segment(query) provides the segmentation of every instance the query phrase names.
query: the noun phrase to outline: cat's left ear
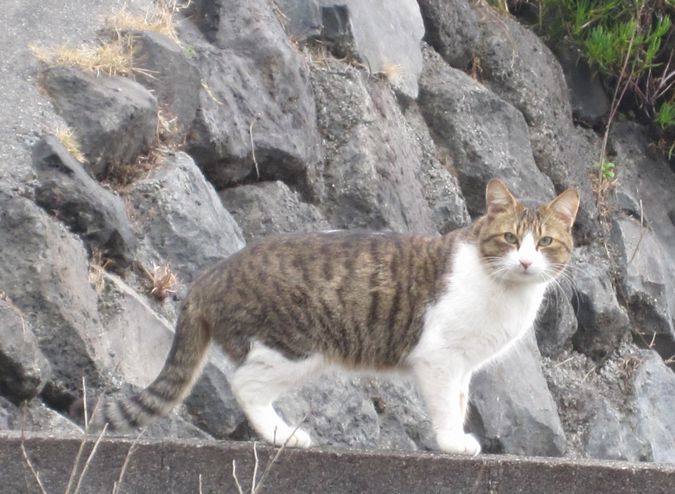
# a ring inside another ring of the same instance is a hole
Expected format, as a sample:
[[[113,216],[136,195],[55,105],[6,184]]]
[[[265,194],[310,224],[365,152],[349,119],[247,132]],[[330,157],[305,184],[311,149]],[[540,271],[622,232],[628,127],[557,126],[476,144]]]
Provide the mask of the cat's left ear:
[[[574,223],[579,208],[580,198],[578,192],[573,189],[567,189],[550,202],[547,206],[547,208],[559,217],[570,229]]]
[[[516,207],[517,201],[502,181],[496,178],[492,178],[488,183],[486,187],[486,207],[488,216],[491,217],[499,213],[507,211],[513,211]]]

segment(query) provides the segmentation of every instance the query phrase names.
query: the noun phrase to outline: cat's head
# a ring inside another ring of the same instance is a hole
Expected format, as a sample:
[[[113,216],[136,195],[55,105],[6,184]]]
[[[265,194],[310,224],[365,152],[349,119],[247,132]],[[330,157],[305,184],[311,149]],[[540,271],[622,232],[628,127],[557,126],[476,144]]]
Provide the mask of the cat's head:
[[[497,179],[491,179],[486,188],[486,214],[482,220],[478,238],[479,249],[485,265],[494,278],[506,281],[525,283],[540,283],[549,281],[562,272],[570,259],[573,247],[572,228],[579,206],[579,195],[575,190],[569,189],[563,192],[547,204],[529,208],[514,197],[503,182]]]

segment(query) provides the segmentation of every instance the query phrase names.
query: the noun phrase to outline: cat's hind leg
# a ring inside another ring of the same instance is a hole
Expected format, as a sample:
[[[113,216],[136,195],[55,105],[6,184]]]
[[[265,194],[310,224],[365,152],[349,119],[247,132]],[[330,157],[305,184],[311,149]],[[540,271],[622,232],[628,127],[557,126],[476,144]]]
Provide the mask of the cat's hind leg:
[[[259,343],[255,343],[244,361],[235,371],[230,380],[233,392],[238,402],[248,419],[250,424],[263,439],[271,444],[280,445],[286,444],[292,447],[309,447],[311,443],[310,436],[304,431],[288,425],[273,408],[274,401],[287,391],[295,387],[306,378],[315,374],[322,367],[323,359],[318,355],[301,360],[290,360],[279,352]]]

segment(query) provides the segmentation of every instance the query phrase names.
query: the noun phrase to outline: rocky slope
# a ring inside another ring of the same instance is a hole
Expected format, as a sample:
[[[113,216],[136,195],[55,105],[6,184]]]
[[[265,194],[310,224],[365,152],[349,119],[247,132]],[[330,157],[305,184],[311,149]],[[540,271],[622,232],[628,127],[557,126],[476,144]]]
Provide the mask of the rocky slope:
[[[30,6],[14,0],[1,13],[4,41],[17,49],[1,62],[0,79],[5,90],[0,116],[10,131],[0,137],[0,428],[59,432],[78,430],[65,413],[85,382],[90,392],[124,391],[147,384],[162,367],[180,300],[198,272],[256,238],[274,233],[335,228],[361,228],[446,233],[481,213],[484,183],[492,176],[503,177],[520,197],[544,199],[569,186],[581,190],[583,205],[575,235],[579,249],[567,276],[549,296],[534,333],[511,354],[474,377],[470,425],[488,452],[675,462],[675,376],[668,366],[674,353],[675,212],[672,208],[675,177],[667,162],[650,147],[647,129],[625,120],[615,123],[608,145],[620,178],[597,208],[594,187],[601,136],[577,123],[602,119],[602,93],[584,107],[585,90],[598,87],[567,60],[565,70],[541,40],[513,19],[469,0],[371,1],[286,0],[216,1],[196,0],[174,16],[180,42],[156,33],[134,31],[134,77],[97,75],[73,67],[39,65],[29,54],[28,45],[94,42],[106,5],[94,0],[75,12],[52,0]],[[279,409],[291,423],[305,418],[316,443],[366,448],[433,449],[435,445],[421,400],[411,383],[395,379],[327,375],[280,401]],[[228,364],[216,350],[192,396],[170,417],[148,428],[148,435],[248,439],[251,434],[227,386]],[[78,161],[53,134],[59,123],[71,127],[85,156]],[[136,1],[130,8],[150,9],[147,1]]]

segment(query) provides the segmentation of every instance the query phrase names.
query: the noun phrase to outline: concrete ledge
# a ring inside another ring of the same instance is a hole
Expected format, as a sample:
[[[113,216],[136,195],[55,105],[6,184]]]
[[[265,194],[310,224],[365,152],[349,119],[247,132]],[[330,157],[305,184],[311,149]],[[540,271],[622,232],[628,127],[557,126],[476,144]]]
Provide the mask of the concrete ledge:
[[[456,494],[467,493],[588,494],[616,494],[641,492],[652,494],[675,492],[675,465],[597,461],[574,461],[561,459],[482,455],[477,458],[466,458],[437,453],[407,453],[391,451],[360,451],[341,449],[317,449],[301,450],[285,449],[279,456],[259,492],[282,494],[384,493],[389,494],[441,493]],[[238,493],[232,474],[232,462],[236,462],[237,475],[244,492],[249,492],[255,463],[253,443],[170,440],[140,440],[131,455],[127,456],[133,440],[118,438],[107,438],[101,441],[84,475],[76,474],[74,480],[82,479],[79,492],[97,494],[111,491],[128,456],[129,461],[118,493],[170,494],[177,493]],[[25,450],[48,493],[64,493],[78,450],[83,442],[82,437],[54,437],[27,433],[23,442]],[[41,492],[22,453],[22,440],[18,433],[0,431],[0,493]],[[258,443],[258,479],[277,450]],[[79,472],[87,460],[96,438],[89,436],[84,445]]]

